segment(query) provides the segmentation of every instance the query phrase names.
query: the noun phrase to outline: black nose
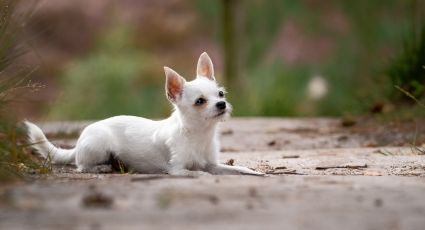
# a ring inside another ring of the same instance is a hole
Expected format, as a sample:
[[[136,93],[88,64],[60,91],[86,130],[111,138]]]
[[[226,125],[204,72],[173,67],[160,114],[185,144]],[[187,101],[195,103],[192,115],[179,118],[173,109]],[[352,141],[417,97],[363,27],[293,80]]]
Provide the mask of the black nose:
[[[216,107],[220,110],[222,110],[226,109],[226,102],[222,101],[216,103]]]

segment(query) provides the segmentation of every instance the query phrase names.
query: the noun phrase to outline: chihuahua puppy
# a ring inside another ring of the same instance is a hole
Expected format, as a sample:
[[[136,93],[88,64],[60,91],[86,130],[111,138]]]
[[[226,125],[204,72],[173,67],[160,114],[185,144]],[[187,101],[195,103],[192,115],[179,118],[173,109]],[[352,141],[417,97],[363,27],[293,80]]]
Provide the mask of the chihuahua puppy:
[[[225,100],[225,90],[217,85],[214,75],[213,63],[205,51],[200,57],[197,66],[197,76],[195,80],[189,82],[170,68],[164,67],[166,79],[165,89],[167,97],[174,107],[174,111],[170,117],[164,120],[155,121],[140,117],[130,116],[117,116],[96,122],[86,127],[82,132],[74,149],[59,149],[49,142],[39,127],[29,122],[25,122],[28,129],[28,135],[33,148],[45,158],[50,158],[53,163],[67,164],[75,162],[78,172],[99,173],[106,173],[112,171],[111,165],[104,165],[112,157],[121,161],[130,170],[141,173],[167,173],[171,175],[186,176],[196,176],[206,174],[242,174],[259,175],[263,174],[242,166],[232,166],[219,163],[219,154],[220,146],[218,138],[218,122],[223,121],[230,116],[233,107]]]

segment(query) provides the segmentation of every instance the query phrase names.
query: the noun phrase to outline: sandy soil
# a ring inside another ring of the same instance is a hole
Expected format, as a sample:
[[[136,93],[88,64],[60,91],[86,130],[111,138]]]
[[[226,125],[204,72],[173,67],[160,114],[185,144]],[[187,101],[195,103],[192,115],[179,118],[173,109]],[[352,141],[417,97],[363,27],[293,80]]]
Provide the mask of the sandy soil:
[[[247,166],[268,173],[267,177],[243,176],[205,176],[197,178],[178,178],[165,175],[117,174],[77,174],[72,166],[55,166],[53,174],[0,189],[0,229],[243,229],[425,229],[425,157],[423,153],[425,141],[425,121],[386,123],[363,119],[356,120],[320,119],[237,118],[222,124],[222,150],[221,161]],[[73,123],[43,123],[42,127],[56,144],[66,147],[75,144],[75,137],[88,122]],[[413,142],[420,147],[414,149]]]

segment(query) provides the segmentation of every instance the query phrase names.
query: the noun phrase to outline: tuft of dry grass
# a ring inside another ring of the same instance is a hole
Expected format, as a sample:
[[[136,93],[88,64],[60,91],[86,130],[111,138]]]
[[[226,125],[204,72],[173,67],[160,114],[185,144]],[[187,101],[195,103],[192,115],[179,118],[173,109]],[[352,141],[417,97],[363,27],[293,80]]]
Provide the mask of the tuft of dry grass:
[[[26,17],[22,17],[22,14],[17,15],[16,10],[17,1],[2,0],[0,3],[0,183],[9,182],[24,177],[25,175],[37,173],[46,173],[50,171],[47,163],[41,164],[30,154],[25,150],[28,145],[26,142],[26,132],[25,128],[18,120],[11,109],[10,103],[20,100],[24,94],[39,90],[42,86],[27,80],[34,68],[31,69],[15,66],[15,59],[25,52],[22,47],[16,39],[17,33]]]

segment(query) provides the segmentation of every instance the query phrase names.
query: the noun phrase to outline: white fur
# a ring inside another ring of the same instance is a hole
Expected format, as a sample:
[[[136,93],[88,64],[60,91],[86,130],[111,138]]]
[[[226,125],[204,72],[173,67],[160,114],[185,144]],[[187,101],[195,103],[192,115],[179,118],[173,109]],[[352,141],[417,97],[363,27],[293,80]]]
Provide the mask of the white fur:
[[[261,175],[263,174],[241,166],[227,166],[219,163],[219,144],[217,123],[228,117],[231,111],[231,106],[224,98],[219,96],[219,91],[224,89],[219,88],[215,80],[212,63],[207,54],[203,53],[198,61],[197,71],[198,75],[195,80],[187,82],[174,71],[165,66],[165,71],[167,79],[166,88],[167,94],[174,107],[174,111],[170,117],[164,120],[156,121],[134,116],[117,116],[93,123],[85,128],[81,134],[74,149],[66,150],[55,147],[48,141],[42,131],[35,125],[29,122],[25,122],[28,128],[28,136],[34,147],[43,157],[50,157],[53,163],[75,163],[80,172],[102,172],[111,170],[99,167],[109,160],[111,155],[123,162],[129,169],[141,173],[167,173],[172,175],[195,176],[203,174],[244,174]],[[219,110],[215,104],[223,100],[227,105],[223,115],[216,116],[224,110]],[[195,101],[201,96],[208,101],[202,106],[195,106]]]

